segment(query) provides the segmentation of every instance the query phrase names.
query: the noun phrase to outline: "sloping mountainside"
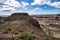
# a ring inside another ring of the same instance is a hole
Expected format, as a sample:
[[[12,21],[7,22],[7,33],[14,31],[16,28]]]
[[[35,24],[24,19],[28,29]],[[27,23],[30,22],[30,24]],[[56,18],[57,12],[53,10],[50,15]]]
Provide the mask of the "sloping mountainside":
[[[56,38],[60,38],[60,14],[56,14],[54,15],[46,15],[34,16],[33,18],[37,20],[39,22],[40,26],[42,29],[46,34],[51,36],[52,38],[52,36]]]
[[[5,18],[1,18],[0,21],[0,39],[3,40],[9,40],[9,38],[14,37],[14,38],[17,37],[22,36],[20,35],[24,32],[30,32],[34,35],[34,39],[32,40],[44,40],[45,39],[45,35],[41,28],[40,29],[40,25],[39,22],[34,19],[34,18],[29,16],[28,13],[15,13],[10,16]],[[10,40],[11,40],[11,39],[10,38]],[[19,38],[19,40],[20,40],[20,39]]]

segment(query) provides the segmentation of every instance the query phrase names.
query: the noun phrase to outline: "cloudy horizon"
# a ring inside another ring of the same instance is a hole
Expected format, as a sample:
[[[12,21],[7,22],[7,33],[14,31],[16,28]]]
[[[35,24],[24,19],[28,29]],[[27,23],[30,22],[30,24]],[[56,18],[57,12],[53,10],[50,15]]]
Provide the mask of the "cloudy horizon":
[[[60,0],[0,0],[0,15],[9,15],[15,12],[26,12],[30,14],[30,15],[34,15],[45,14],[60,14]]]

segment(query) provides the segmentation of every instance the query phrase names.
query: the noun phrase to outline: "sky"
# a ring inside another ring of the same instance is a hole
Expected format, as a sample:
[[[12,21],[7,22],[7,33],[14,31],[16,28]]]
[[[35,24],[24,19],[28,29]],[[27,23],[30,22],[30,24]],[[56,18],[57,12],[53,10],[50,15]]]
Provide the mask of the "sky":
[[[0,0],[0,15],[11,15],[12,13],[19,12],[26,12],[30,14],[28,15],[35,15],[48,14],[60,14],[60,0]]]

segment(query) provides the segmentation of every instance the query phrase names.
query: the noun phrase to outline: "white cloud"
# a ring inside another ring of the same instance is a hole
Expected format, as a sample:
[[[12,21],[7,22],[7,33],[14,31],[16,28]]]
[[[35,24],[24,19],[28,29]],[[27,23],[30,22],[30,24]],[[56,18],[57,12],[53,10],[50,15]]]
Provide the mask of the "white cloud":
[[[0,5],[1,6],[1,10],[0,11],[8,10],[12,11],[16,9],[14,8],[17,8],[21,6],[19,2],[15,0],[1,0],[0,3],[4,4],[5,5]]]
[[[22,1],[22,6],[26,7],[27,5],[28,7],[29,3],[23,2]]]
[[[0,6],[1,10],[0,11],[11,10],[9,11],[14,11],[15,9],[16,8],[20,8],[21,6],[24,10],[28,8],[26,7],[30,4],[23,1],[20,3],[22,3],[21,5],[18,1],[14,0],[1,0],[0,3],[5,5],[0,5],[1,7]]]
[[[30,4],[33,5],[37,5],[35,4],[39,5],[43,5],[46,4],[50,6],[53,6],[57,8],[60,8],[60,2],[55,2],[58,0],[54,0],[54,2],[51,2],[51,0],[34,0],[34,2]]]
[[[0,10],[2,11],[11,11],[16,10],[14,8],[10,7],[6,7],[5,9],[5,7]]]
[[[55,2],[50,5],[53,6],[57,8],[60,8],[60,2]]]
[[[34,2],[30,5],[37,5],[35,4],[40,5],[49,4],[47,5],[51,4],[51,0],[34,0]]]
[[[33,15],[41,14],[39,12],[43,11],[42,10],[41,8],[36,7],[36,8],[29,11],[28,10],[29,15],[35,14]]]
[[[21,2],[22,4],[21,6],[23,10],[27,10],[28,9],[29,3],[23,1]]]
[[[19,2],[14,0],[7,0],[7,2],[6,0],[4,4],[6,4],[13,7],[17,7],[21,6]]]
[[[0,0],[0,3],[3,3],[7,0]]]
[[[41,11],[42,9],[37,7],[34,9],[30,11],[35,11],[33,12],[37,11]]]

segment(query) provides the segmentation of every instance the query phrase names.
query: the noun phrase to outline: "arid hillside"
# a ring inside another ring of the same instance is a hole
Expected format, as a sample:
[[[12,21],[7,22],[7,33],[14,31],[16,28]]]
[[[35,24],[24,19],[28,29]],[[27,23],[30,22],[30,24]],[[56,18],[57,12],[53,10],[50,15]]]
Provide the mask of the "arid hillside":
[[[33,36],[33,40],[44,40],[45,39],[45,35],[43,31],[40,27],[40,25],[38,21],[37,21],[32,17],[27,14],[29,13],[15,13],[10,16],[5,18],[0,18],[0,39],[3,40],[12,40],[9,38],[14,37],[15,38],[16,37],[20,37],[23,32],[27,32],[28,34],[28,32],[32,33],[34,37]],[[19,39],[21,38],[17,39],[17,40],[21,40]]]
[[[24,39],[24,40],[60,40],[60,15],[40,15],[40,16],[29,16],[28,13],[13,13],[13,14],[7,17],[0,17],[0,40],[21,40]],[[24,34],[23,33],[24,33]],[[27,34],[26,34],[27,33]],[[23,34],[23,35],[22,34]]]
[[[53,15],[46,15],[34,16],[33,18],[37,20],[39,22],[40,26],[44,32],[48,35],[51,35],[52,38],[52,36],[56,38],[60,38],[60,14],[55,14]]]

